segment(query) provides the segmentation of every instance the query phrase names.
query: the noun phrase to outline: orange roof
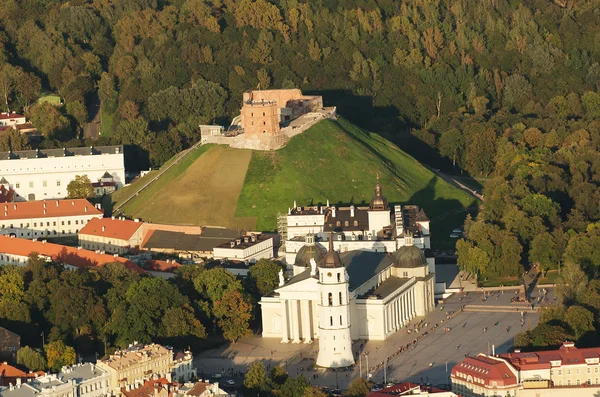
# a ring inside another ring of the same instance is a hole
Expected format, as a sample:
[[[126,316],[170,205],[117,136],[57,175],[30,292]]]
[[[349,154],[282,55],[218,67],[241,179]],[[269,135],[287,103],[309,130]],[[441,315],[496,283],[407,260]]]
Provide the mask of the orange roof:
[[[557,349],[533,352],[519,352],[500,354],[499,357],[509,360],[511,364],[520,370],[547,369],[551,368],[551,361],[558,362],[560,366],[571,365],[580,365],[586,363],[586,359],[600,359],[600,347],[578,349],[573,342],[565,342]]]
[[[87,215],[102,215],[102,212],[96,208],[87,199],[65,199],[63,200],[50,200],[6,203],[0,206],[0,220],[26,219],[35,218],[57,217]]]
[[[134,389],[133,388],[128,391],[125,387],[121,387],[121,392],[124,396],[129,397],[155,397],[155,392],[160,392],[161,389],[165,389],[170,390],[171,386],[175,388],[178,384],[170,382],[164,378],[157,379],[151,379],[145,380],[143,384],[138,387]],[[173,395],[170,392],[169,395]]]
[[[113,238],[123,240],[128,240],[142,227],[143,223],[138,221],[134,221],[122,219],[104,218],[93,218],[79,232],[80,235],[89,235]]]
[[[122,263],[125,267],[138,273],[143,273],[145,271],[129,260],[115,255],[101,254],[94,251],[87,250],[68,246],[12,237],[8,236],[0,236],[0,252],[2,253],[28,257],[32,252],[36,252],[40,255],[51,258],[55,261],[73,266],[85,268],[102,266],[108,263],[112,263],[117,262]]]
[[[492,382],[496,382],[497,387],[510,387],[517,386],[518,382],[516,377],[509,365],[504,359],[491,357],[480,353],[477,357],[468,357],[458,364],[453,367],[451,372],[452,377],[461,379],[466,381],[468,376],[475,378],[481,379],[483,383],[477,383],[485,387],[493,387]]]
[[[190,396],[199,396],[207,390],[211,385],[209,382],[205,382],[199,381],[194,385],[192,389],[186,393]]]
[[[13,378],[22,377],[26,377],[27,375],[26,373],[4,362],[0,362],[0,377],[9,377]]]
[[[145,264],[145,268],[151,271],[168,272],[172,272],[179,267],[183,266],[174,260],[157,260],[149,259]]]

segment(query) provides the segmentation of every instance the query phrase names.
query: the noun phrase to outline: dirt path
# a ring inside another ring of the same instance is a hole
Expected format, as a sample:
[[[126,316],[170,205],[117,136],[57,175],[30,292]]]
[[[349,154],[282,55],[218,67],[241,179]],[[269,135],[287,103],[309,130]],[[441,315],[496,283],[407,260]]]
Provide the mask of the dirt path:
[[[252,150],[233,149],[223,146],[215,146],[199,157],[183,174],[171,181],[142,208],[136,215],[147,221],[154,222],[162,222],[174,224],[190,224],[224,226],[251,229],[255,228],[256,220],[251,218],[238,218],[234,216],[239,195],[243,186],[246,174],[252,155]]]

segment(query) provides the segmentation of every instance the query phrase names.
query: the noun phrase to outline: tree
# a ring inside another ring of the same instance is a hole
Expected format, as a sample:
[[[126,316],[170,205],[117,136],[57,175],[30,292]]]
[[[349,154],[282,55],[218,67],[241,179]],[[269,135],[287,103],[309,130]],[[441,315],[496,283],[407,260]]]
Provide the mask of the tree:
[[[591,118],[595,118],[600,117],[600,94],[593,92],[589,91],[584,93],[581,99],[582,104],[587,116]]]
[[[6,265],[1,267],[0,268],[0,302],[9,301],[20,302],[23,298],[25,289],[22,268],[12,265]]]
[[[252,265],[249,270],[248,279],[261,296],[263,296],[274,290],[279,285],[279,271],[284,269],[278,262],[262,258],[256,264]]]
[[[58,109],[49,103],[43,103],[31,106],[28,110],[26,114],[30,121],[36,128],[40,132],[47,137],[60,137],[66,135],[70,130],[70,124],[68,119],[58,111]]]
[[[364,397],[370,393],[371,387],[371,383],[363,378],[355,378],[349,385],[347,390],[344,392],[344,396],[353,397]]]
[[[9,128],[0,135],[0,151],[6,152],[11,151],[26,150],[30,149],[28,141],[28,138],[26,134],[21,134],[17,129],[13,128]]]
[[[80,101],[73,101],[66,104],[67,113],[73,117],[76,121],[78,125],[79,130],[82,131],[88,119],[88,115],[87,110],[84,104]]]
[[[29,369],[31,371],[38,371],[47,369],[47,364],[42,352],[37,349],[33,349],[28,346],[24,346],[17,351],[17,364],[22,365]]]
[[[110,114],[114,113],[116,111],[118,103],[118,93],[115,88],[115,84],[114,79],[110,74],[106,72],[102,74],[99,84],[99,89],[98,93],[102,104],[103,109]]]
[[[76,360],[76,355],[75,350],[71,347],[66,345],[61,341],[56,341],[46,344],[44,347],[48,367],[55,372],[59,372],[63,366],[71,365],[75,364]]]
[[[470,242],[460,239],[457,243],[458,259],[458,263],[462,271],[473,273],[477,276],[481,275],[485,270],[490,261],[488,254],[485,251],[478,247],[474,247]]]
[[[316,386],[310,386],[306,387],[303,393],[302,397],[327,397],[327,394],[321,390],[321,389]]]
[[[588,281],[585,273],[581,270],[580,266],[575,263],[568,261],[561,270],[559,276],[556,281],[556,289],[555,293],[558,300],[567,303],[567,304],[579,301],[580,297],[585,293]]]
[[[587,333],[594,330],[594,324],[593,326],[594,317],[592,313],[588,310],[580,306],[572,306],[567,309],[566,316],[565,320],[570,327],[573,331],[573,335],[577,340]]]
[[[182,307],[172,307],[166,310],[162,323],[163,329],[160,334],[167,337],[186,336],[190,335],[199,338],[204,338],[207,336],[205,328],[199,320],[195,317],[193,308],[190,305],[186,304]]]
[[[250,321],[252,317],[252,306],[242,294],[240,291],[229,291],[224,294],[222,298],[214,302],[213,311],[218,320],[219,327],[222,329],[224,337],[234,343],[241,338],[251,335],[250,325]]]
[[[215,302],[222,299],[225,294],[229,291],[241,291],[243,290],[241,282],[233,274],[221,267],[217,267],[202,272],[194,278],[194,285],[197,291],[214,303]]]
[[[267,374],[266,369],[262,361],[254,361],[250,366],[244,378],[243,385],[247,391],[248,395],[254,396],[258,396],[260,392],[266,391],[268,386],[267,385]]]
[[[462,133],[458,129],[454,128],[443,133],[440,138],[439,145],[440,154],[445,157],[446,157],[452,161],[453,166],[456,166],[458,160],[460,164],[464,152],[465,146]]]
[[[553,236],[546,232],[541,234],[536,235],[533,240],[530,247],[529,256],[530,260],[539,264],[543,270],[546,270],[556,268],[560,262],[560,258]]]
[[[512,108],[514,108],[521,111],[532,96],[532,86],[525,77],[519,74],[513,74],[506,78],[505,82],[503,98],[503,105]]]
[[[87,175],[77,175],[74,180],[70,181],[67,187],[68,196],[67,197],[72,199],[89,198],[95,196],[94,189],[90,180]]]

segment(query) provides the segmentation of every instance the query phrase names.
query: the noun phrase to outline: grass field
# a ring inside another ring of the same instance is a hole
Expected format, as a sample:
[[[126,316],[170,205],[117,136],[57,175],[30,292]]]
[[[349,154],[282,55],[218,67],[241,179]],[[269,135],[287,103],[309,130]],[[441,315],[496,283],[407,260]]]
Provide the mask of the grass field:
[[[103,136],[107,137],[111,135],[112,131],[112,126],[114,115],[107,112],[103,109],[101,109],[101,118],[100,131],[100,135]]]
[[[380,181],[383,187],[383,193],[391,203],[408,203],[421,205],[431,219],[452,210],[469,207],[478,203],[474,198],[445,182],[389,141],[376,134],[367,133],[342,118],[337,121],[325,120],[315,125],[304,133],[293,138],[284,149],[273,152],[254,152],[238,202],[236,216],[256,218],[258,230],[275,230],[277,212],[285,213],[295,200],[300,205],[324,203],[329,200],[331,204],[368,204],[373,196],[376,175],[380,173]]]
[[[242,188],[247,169],[251,159],[251,151],[235,149],[223,146],[199,146],[195,151],[175,166],[122,208],[125,214],[151,222],[161,223],[226,226],[248,229],[254,229],[256,221],[252,218],[234,218],[238,196]]]

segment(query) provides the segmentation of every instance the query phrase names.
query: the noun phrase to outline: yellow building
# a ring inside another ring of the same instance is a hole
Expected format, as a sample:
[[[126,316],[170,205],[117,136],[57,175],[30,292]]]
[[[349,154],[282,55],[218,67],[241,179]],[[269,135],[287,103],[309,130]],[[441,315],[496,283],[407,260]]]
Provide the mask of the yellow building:
[[[167,379],[171,381],[171,373],[173,362],[173,352],[169,349],[157,344],[145,345],[133,344],[126,349],[116,352],[106,359],[101,360],[97,364],[98,367],[110,373],[110,386],[115,396],[122,396],[121,389],[136,387],[146,379],[154,374]]]

